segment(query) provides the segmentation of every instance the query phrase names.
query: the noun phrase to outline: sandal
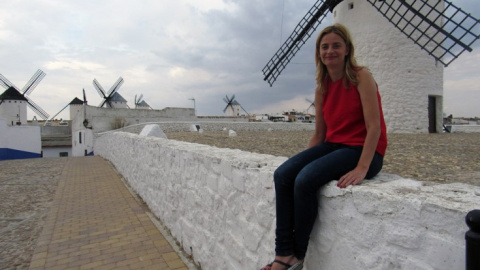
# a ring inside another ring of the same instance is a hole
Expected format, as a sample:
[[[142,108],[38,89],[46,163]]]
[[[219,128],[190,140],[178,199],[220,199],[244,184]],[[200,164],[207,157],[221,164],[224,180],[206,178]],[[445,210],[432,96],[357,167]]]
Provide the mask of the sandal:
[[[259,270],[270,270],[273,264],[273,263],[277,263],[286,267],[286,270],[302,270],[303,268],[303,260],[298,261],[298,262],[293,265],[290,265],[284,262],[278,260],[274,260],[272,263],[268,264],[261,269]]]

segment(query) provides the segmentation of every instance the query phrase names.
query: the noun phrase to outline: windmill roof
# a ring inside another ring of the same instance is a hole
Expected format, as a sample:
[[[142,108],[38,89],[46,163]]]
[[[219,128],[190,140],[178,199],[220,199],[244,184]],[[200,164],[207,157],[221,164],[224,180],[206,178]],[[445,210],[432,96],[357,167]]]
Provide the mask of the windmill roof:
[[[138,106],[146,107],[150,107],[148,103],[146,103],[143,99],[142,101],[138,103]]]
[[[111,98],[110,101],[121,102],[128,102],[117,92],[115,92]]]
[[[0,95],[0,100],[23,100],[28,101],[20,92],[13,87],[10,87]]]
[[[230,103],[233,105],[241,105],[235,100],[234,100]]]
[[[68,104],[73,105],[83,105],[83,101],[76,97]]]

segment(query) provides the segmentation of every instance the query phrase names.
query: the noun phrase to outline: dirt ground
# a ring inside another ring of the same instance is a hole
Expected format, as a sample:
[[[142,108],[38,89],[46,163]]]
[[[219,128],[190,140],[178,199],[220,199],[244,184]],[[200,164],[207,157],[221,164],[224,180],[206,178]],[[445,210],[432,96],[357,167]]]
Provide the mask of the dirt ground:
[[[383,172],[400,175],[405,178],[410,178],[422,181],[430,181],[446,183],[459,182],[480,185],[480,133],[445,133],[441,134],[388,134],[389,143],[384,161]],[[169,139],[199,143],[224,148],[238,149],[251,152],[290,157],[306,148],[313,131],[237,131],[237,137],[229,137],[227,131],[207,132],[202,133],[192,132],[165,133]]]

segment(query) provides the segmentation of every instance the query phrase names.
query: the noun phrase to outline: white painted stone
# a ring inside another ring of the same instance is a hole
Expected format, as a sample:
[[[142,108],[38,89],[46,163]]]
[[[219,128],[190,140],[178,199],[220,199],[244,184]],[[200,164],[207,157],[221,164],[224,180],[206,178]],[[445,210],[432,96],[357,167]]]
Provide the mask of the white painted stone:
[[[237,136],[237,133],[233,130],[229,130],[229,136],[232,137]]]
[[[142,130],[139,135],[144,136],[156,137],[161,138],[168,139],[166,135],[160,127],[159,125],[155,124],[148,124],[150,125],[146,125]]]
[[[199,127],[198,129],[196,124],[191,124],[190,127],[189,131],[195,132],[199,131]]]
[[[173,236],[203,269],[258,269],[273,259],[274,253],[275,205],[273,182],[273,172],[284,161],[285,157],[276,157],[152,137],[147,137],[121,132],[116,132],[96,138],[95,153],[104,157],[114,165],[130,185],[143,199],[151,210],[165,225]],[[464,184],[446,184],[424,183],[390,174],[381,174],[374,179],[365,181],[360,185],[343,189],[336,187],[336,181],[331,182],[318,192],[319,202],[319,215],[312,233],[305,264],[307,269],[318,269],[319,264],[324,269],[370,269],[374,270],[393,269],[463,269],[465,264],[465,233],[468,229],[464,221],[466,214],[480,205],[479,188]]]

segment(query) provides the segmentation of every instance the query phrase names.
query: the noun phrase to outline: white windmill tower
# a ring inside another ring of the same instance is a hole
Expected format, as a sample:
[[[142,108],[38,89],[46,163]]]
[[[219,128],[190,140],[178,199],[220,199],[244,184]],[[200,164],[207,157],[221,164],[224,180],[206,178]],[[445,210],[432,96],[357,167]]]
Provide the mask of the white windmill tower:
[[[287,40],[262,70],[266,80],[271,86],[296,53],[314,32],[329,12],[333,12],[333,21],[345,24],[350,30],[353,37],[359,63],[370,68],[380,88],[388,132],[441,132],[443,84],[443,66],[447,66],[466,50],[471,51],[471,45],[480,38],[478,31],[480,21],[447,1],[435,0],[318,0],[301,21]]]
[[[46,75],[42,70],[38,70],[21,90],[18,88],[1,74],[0,75],[0,85],[7,89],[0,96],[0,118],[2,118],[6,121],[7,125],[27,125],[27,106],[29,107],[44,120],[48,119],[49,115],[39,106],[35,103],[28,96]]]

